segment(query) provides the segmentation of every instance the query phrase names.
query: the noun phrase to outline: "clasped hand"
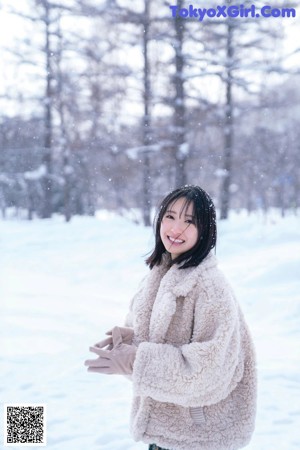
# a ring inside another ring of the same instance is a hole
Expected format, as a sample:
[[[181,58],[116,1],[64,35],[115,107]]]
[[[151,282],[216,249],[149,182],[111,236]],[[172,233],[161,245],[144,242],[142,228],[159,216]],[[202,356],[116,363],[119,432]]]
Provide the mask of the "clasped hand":
[[[137,347],[132,345],[133,331],[131,328],[119,327],[114,327],[112,330],[106,333],[110,336],[91,347],[90,346],[90,351],[97,354],[99,358],[92,360],[86,360],[84,365],[88,366],[88,371],[93,372],[107,374],[120,374],[127,375],[132,374]]]

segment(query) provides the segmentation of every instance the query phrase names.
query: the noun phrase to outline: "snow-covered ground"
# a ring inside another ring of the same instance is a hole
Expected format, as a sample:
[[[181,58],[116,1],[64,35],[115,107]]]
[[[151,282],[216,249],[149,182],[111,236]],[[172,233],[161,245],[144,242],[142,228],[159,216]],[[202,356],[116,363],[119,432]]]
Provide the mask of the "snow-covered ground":
[[[125,219],[102,212],[95,218],[75,218],[67,225],[62,218],[29,222],[13,220],[0,221],[0,426],[0,449],[3,444],[3,403],[47,403],[48,448],[52,450],[140,450],[148,448],[145,444],[133,442],[128,431],[131,391],[130,382],[119,376],[102,376],[87,372],[83,364],[84,360],[94,356],[88,352],[88,346],[103,338],[104,333],[114,325],[122,324],[130,300],[140,280],[147,269],[143,261],[152,244],[152,230],[136,225]],[[257,351],[259,382],[258,410],[256,431],[248,450],[300,450],[300,218],[292,215],[282,219],[276,213],[267,218],[256,214],[249,217],[242,213],[231,215],[229,220],[219,225],[219,240],[216,252],[221,266],[233,285],[253,334]]]

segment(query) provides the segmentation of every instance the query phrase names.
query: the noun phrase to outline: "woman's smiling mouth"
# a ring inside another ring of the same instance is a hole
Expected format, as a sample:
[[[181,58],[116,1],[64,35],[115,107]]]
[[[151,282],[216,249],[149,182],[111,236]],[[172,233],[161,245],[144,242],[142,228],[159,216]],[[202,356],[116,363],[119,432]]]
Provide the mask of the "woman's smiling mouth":
[[[169,240],[170,240],[172,244],[181,244],[185,242],[184,240],[172,238],[171,236],[167,236]]]

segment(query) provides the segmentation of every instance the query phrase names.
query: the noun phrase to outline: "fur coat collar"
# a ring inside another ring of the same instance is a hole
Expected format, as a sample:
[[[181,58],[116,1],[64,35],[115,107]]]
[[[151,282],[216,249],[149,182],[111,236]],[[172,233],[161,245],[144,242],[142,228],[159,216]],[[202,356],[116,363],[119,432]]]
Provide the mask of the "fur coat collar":
[[[169,255],[164,253],[162,263],[158,266],[154,266],[145,281],[144,288],[144,295],[136,306],[135,314],[136,318],[134,326],[137,335],[143,340],[158,343],[164,343],[167,332],[171,321],[176,311],[176,303],[178,297],[186,297],[192,292],[199,281],[199,276],[203,275],[208,270],[217,266],[217,260],[211,252],[202,263],[196,267],[184,269],[180,269],[178,265],[174,265],[170,267],[169,262],[170,262]]]

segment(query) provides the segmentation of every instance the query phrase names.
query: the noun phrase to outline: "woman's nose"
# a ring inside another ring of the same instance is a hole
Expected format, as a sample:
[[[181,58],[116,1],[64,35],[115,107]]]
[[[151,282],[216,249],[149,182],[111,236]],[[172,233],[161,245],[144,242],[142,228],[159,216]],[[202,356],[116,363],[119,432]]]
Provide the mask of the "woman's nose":
[[[182,233],[183,229],[182,230],[182,225],[179,223],[174,223],[171,228],[171,230],[174,234],[178,234]]]

